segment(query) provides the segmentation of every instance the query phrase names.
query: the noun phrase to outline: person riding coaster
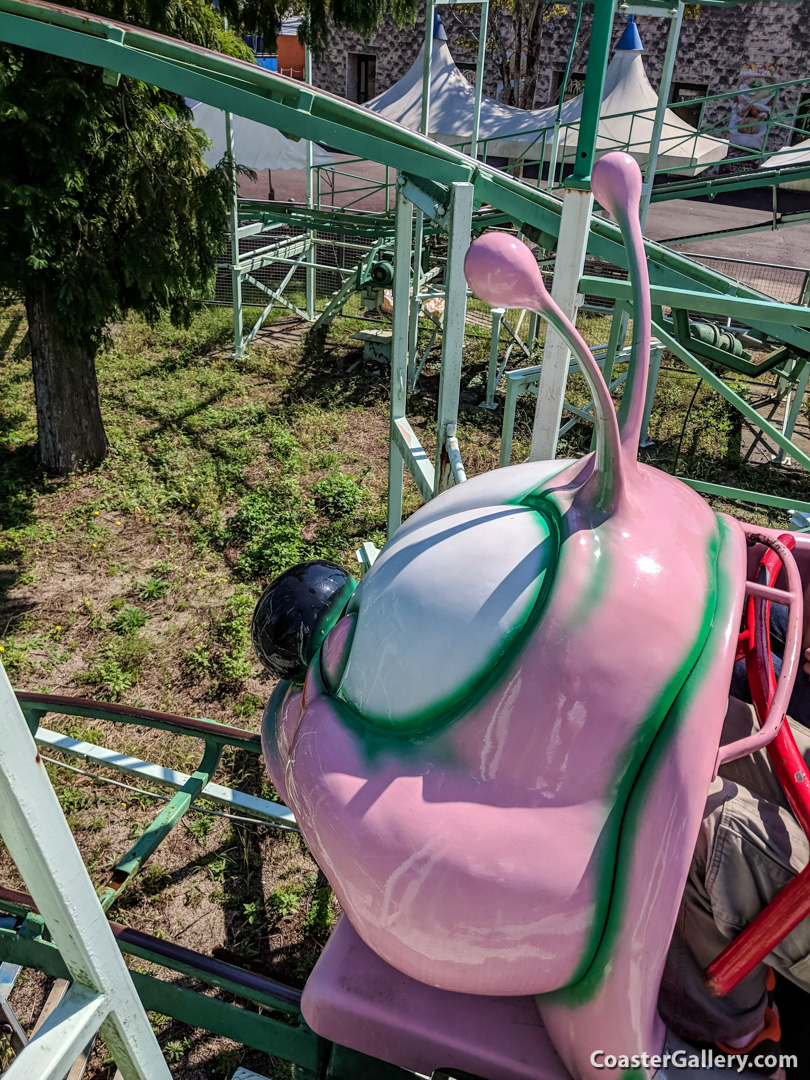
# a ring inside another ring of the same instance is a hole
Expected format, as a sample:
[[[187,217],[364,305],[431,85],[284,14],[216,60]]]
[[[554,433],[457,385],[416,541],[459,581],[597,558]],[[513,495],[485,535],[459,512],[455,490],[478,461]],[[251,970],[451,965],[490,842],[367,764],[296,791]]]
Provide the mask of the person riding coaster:
[[[716,1009],[699,973],[731,936],[703,917],[697,945],[689,934],[724,823],[706,824],[732,797],[724,769],[790,730],[781,723],[798,667],[802,598],[799,572],[787,543],[713,510],[679,480],[637,461],[650,346],[649,284],[638,215],[641,175],[632,157],[611,152],[593,170],[593,194],[620,223],[630,263],[634,311],[633,355],[619,418],[593,356],[545,291],[536,259],[525,245],[505,233],[486,233],[472,244],[464,267],[473,292],[493,306],[538,310],[570,342],[594,399],[595,451],[580,460],[525,463],[476,477],[440,495],[411,516],[394,534],[358,587],[338,566],[314,563],[288,571],[267,588],[254,615],[253,638],[259,657],[281,680],[264,713],[263,744],[268,769],[346,913],[304,992],[304,1015],[316,1031],[354,1047],[423,1073],[450,1066],[496,1080],[600,1077],[610,1068],[633,1078],[741,1075],[739,1054],[775,1035],[766,999],[765,950],[720,960],[711,985],[727,994],[729,963],[744,989]],[[496,1008],[534,995],[538,1048],[499,1057],[430,1029],[431,1017],[476,1013],[478,999]],[[330,948],[400,987],[388,1007],[362,986],[317,997],[317,982],[327,978]],[[722,735],[732,669],[737,656],[749,656],[761,728]],[[771,601],[788,604],[786,643],[778,686],[766,671],[767,609]],[[783,590],[747,580],[750,552],[775,551],[788,583]],[[397,1042],[410,1003],[422,998],[418,1032]],[[788,816],[808,793],[789,789],[778,810]],[[743,644],[737,638],[747,593],[751,599]],[[708,1065],[703,1044],[719,1044]]]

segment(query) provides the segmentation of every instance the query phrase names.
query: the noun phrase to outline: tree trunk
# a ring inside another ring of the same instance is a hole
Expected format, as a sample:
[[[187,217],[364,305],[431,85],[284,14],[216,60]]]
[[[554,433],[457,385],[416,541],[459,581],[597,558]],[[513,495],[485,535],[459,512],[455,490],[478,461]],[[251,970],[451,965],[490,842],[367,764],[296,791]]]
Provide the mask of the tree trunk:
[[[497,63],[500,76],[501,86],[499,100],[505,104],[511,104],[510,95],[510,81],[508,51],[507,46],[504,40],[496,17],[492,22],[490,27],[497,57]]]
[[[543,36],[545,4],[538,2],[533,4],[528,14],[527,41],[527,56],[526,73],[523,88],[522,107],[529,110],[534,109],[538,83],[541,73],[540,52]]]
[[[26,300],[38,423],[38,448],[42,464],[49,472],[65,475],[82,466],[97,466],[107,455],[108,445],[101,415],[95,366],[95,352],[63,334],[59,317],[51,303],[51,294],[47,285],[30,287]]]

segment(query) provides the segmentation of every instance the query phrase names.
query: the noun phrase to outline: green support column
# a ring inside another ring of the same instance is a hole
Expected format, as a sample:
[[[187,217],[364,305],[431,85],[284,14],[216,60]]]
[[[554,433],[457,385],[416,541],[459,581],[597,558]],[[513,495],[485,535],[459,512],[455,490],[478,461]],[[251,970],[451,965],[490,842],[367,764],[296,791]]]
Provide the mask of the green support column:
[[[413,390],[415,386],[418,357],[418,339],[421,304],[418,298],[423,283],[422,264],[422,250],[424,243],[424,213],[417,207],[414,217],[412,249],[414,254],[412,272],[411,295],[408,334],[409,389]]]
[[[617,301],[614,306],[609,337],[603,370],[604,379],[609,386],[612,379],[614,366],[617,352],[624,347],[628,317],[627,304]]]
[[[683,19],[684,9],[684,0],[679,0],[669,13],[671,21],[658,95],[658,103],[653,125],[653,131],[650,143],[651,153],[645,168],[640,209],[640,218],[642,231],[645,227],[653,187],[659,152],[659,145],[669,99],[669,94]]]
[[[566,183],[566,187],[589,187],[599,123],[604,85],[605,73],[609,58],[614,17],[615,0],[595,0],[583,98],[575,162],[572,175]]]
[[[574,171],[567,181],[560,223],[552,289],[552,296],[565,315],[575,324],[579,301],[579,280],[583,272],[589,235],[593,198],[590,185],[606,69],[611,41],[615,0],[596,0],[594,10]],[[530,460],[549,460],[555,457],[571,353],[567,343],[550,324],[546,330],[542,367],[533,427]]]
[[[501,327],[502,320],[505,314],[505,308],[492,307],[491,312],[491,328],[490,351],[487,378],[486,398],[481,407],[492,410],[496,409],[495,395],[497,379]]]
[[[476,76],[472,134],[469,153],[472,158],[477,158],[480,121],[480,114],[485,64],[486,42],[488,30],[489,0],[482,0]]]
[[[316,272],[315,268],[316,254],[316,234],[313,230],[308,233],[309,244],[307,255],[306,278],[306,310],[307,318],[311,323],[315,319],[316,285]],[[306,144],[306,168],[307,182],[306,203],[307,209],[313,209],[315,204],[315,173],[313,167],[313,150],[312,141],[308,140]],[[309,44],[305,48],[305,62],[304,77],[307,85],[312,85],[312,57]]]
[[[401,190],[402,177],[397,180],[394,262],[392,338],[390,381],[390,418],[387,537],[391,537],[402,521],[403,471],[404,459],[394,435],[396,421],[405,417],[407,398],[409,294],[410,289],[412,205]]]
[[[421,289],[422,279],[421,253],[424,240],[424,214],[417,208],[414,226],[413,247],[414,252],[411,289],[414,299],[411,305],[408,332],[408,360],[411,371],[411,382],[413,383],[417,361],[419,316],[420,308],[417,298]],[[435,18],[436,0],[426,0],[425,35],[423,51],[423,68],[420,131],[423,135],[428,136],[431,96],[431,80],[433,29]]]
[[[72,985],[49,1018],[11,1064],[6,1075],[21,1078],[65,1076],[84,1046],[98,1030],[125,1080],[171,1080],[171,1076],[97,897],[47,774],[45,767],[4,670],[0,663],[0,833],[58,949]]]
[[[578,4],[575,25],[560,88],[559,99],[555,121],[551,155],[549,163],[547,181],[547,187],[550,191],[554,185],[554,177],[558,160],[562,110],[565,99],[565,91],[567,87],[582,18],[583,4]],[[540,187],[543,169],[539,169],[537,186]],[[545,151],[545,137],[542,149]]]
[[[435,16],[436,0],[427,0],[426,7],[425,37],[423,59],[423,77],[421,111],[420,132],[424,135],[428,135],[429,129],[430,95],[430,90],[432,55],[433,27]]]
[[[230,112],[225,112],[226,136],[226,145],[232,162],[233,198],[230,214],[230,228],[233,312],[234,342],[233,358],[240,359],[243,355],[243,315],[241,281],[241,274],[239,266],[239,228],[237,178],[235,163],[235,150],[232,117]]]
[[[448,435],[447,425],[457,425],[460,390],[461,363],[466,314],[467,286],[464,270],[464,260],[470,244],[474,189],[470,183],[454,183],[452,187],[451,220],[449,232],[448,256],[445,280],[445,304],[442,335],[441,370],[437,410],[437,441],[435,463],[434,495],[452,485],[453,473],[446,447]]]

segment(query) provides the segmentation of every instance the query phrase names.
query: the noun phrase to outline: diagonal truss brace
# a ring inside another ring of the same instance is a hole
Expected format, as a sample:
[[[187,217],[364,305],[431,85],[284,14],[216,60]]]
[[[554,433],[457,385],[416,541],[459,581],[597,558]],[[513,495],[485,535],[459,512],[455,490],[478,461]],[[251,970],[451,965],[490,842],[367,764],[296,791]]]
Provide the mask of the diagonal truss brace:
[[[63,1076],[96,1030],[100,1030],[125,1080],[170,1080],[170,1074],[47,775],[45,767],[7,677],[0,664],[0,831],[11,855],[30,890],[69,971],[73,987],[5,1074],[11,1080],[35,1077],[57,1079],[61,1069]]]

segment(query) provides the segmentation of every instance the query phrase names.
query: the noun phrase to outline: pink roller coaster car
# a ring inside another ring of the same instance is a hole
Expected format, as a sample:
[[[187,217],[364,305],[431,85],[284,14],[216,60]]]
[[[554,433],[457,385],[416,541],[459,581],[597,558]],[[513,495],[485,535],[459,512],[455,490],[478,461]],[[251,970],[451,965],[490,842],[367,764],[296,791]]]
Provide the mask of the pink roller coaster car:
[[[570,341],[595,403],[596,451],[579,460],[528,463],[484,474],[440,495],[403,523],[357,588],[340,568],[307,563],[270,585],[253,620],[256,649],[283,679],[267,708],[263,736],[267,765],[346,912],[306,988],[302,1007],[309,1024],[327,1037],[414,1071],[461,1070],[493,1080],[689,1076],[688,1055],[659,1019],[656,1006],[661,975],[710,782],[720,763],[767,743],[778,732],[796,669],[802,586],[787,545],[714,511],[682,481],[637,461],[650,343],[649,284],[638,217],[639,171],[630,156],[613,152],[594,169],[593,192],[623,229],[634,291],[634,357],[619,419],[593,356],[547,294],[534,255],[510,234],[488,233],[472,243],[465,269],[472,291],[491,305],[537,310]],[[746,592],[790,603],[788,642],[779,686],[765,685],[758,736],[718,750]],[[746,583],[765,543],[785,562],[786,592]],[[720,985],[730,977],[725,959],[715,973]]]

